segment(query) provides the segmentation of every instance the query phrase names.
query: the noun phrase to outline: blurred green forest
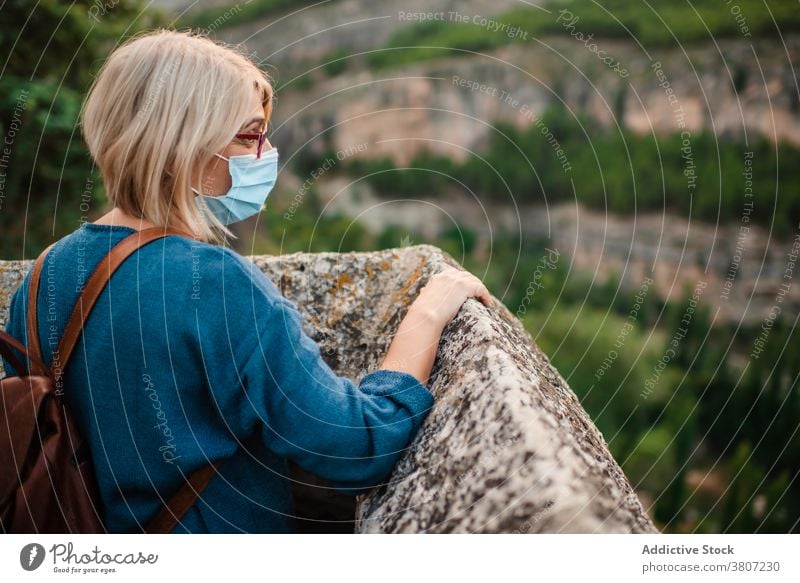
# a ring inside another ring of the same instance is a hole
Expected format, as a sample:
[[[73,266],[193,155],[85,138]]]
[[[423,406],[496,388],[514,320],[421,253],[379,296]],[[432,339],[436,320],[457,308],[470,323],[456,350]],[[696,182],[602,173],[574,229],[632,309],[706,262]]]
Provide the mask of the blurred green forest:
[[[105,203],[102,181],[88,154],[77,123],[82,101],[94,74],[110,51],[120,40],[138,30],[166,24],[166,18],[155,13],[143,12],[140,0],[119,0],[111,10],[104,14],[97,12],[97,3],[87,0],[77,0],[69,4],[56,0],[44,0],[35,6],[26,0],[6,0],[0,9],[3,21],[0,31],[0,54],[5,64],[0,77],[0,130],[4,138],[4,153],[0,179],[0,258],[32,257],[52,241],[77,228],[83,215],[100,210]]]
[[[679,301],[664,303],[652,291],[647,294],[633,323],[628,319],[637,290],[623,287],[614,273],[602,282],[570,269],[566,257],[544,270],[534,296],[529,285],[547,251],[548,241],[500,234],[493,238],[491,262],[487,262],[475,232],[456,226],[431,237],[393,225],[376,234],[350,217],[326,214],[313,187],[290,222],[281,215],[293,194],[279,190],[261,215],[253,247],[239,250],[244,253],[369,250],[421,243],[436,244],[483,278],[490,290],[515,312],[579,397],[637,490],[651,503],[650,514],[666,532],[797,532],[800,515],[800,442],[798,438],[800,350],[796,316],[782,315],[776,322],[759,359],[744,359],[760,329],[714,323],[707,309],[698,310],[672,358],[645,394],[687,309],[691,290]],[[800,179],[797,148],[758,141],[746,144],[698,132],[691,137],[699,186],[689,193],[678,136],[644,137],[596,126],[589,120],[554,107],[542,118],[568,156],[573,171],[565,175],[540,131],[523,131],[498,122],[481,159],[459,163],[423,152],[406,168],[398,168],[388,159],[337,164],[330,176],[364,177],[380,194],[396,198],[455,189],[453,176],[484,200],[502,203],[577,200],[590,206],[626,214],[655,209],[713,222],[737,221],[742,209],[741,176],[745,148],[754,152],[755,187],[772,203],[755,207],[753,220],[785,236],[800,218]],[[73,2],[5,0],[0,45],[6,64],[0,79],[0,133],[12,137],[0,169],[0,258],[35,257],[47,244],[106,212],[102,183],[83,144],[77,122],[81,101],[94,72],[117,43],[139,30],[171,23],[166,17],[142,9],[139,0],[120,0],[108,13],[89,15],[95,2]],[[697,42],[714,35],[737,34],[735,22],[717,0],[692,2],[705,27],[687,3],[650,0],[669,28],[653,16],[645,4],[631,0],[611,0],[602,3],[573,2],[568,5],[597,36],[628,36],[627,27],[644,43]],[[482,50],[513,41],[475,26],[431,24],[409,25],[369,58],[375,68],[446,55],[453,49]],[[223,19],[219,8],[195,12],[179,23],[212,29],[287,8],[289,2],[253,0],[244,15]],[[535,9],[518,9],[501,17],[533,33],[559,33],[561,26]],[[738,1],[754,34],[768,34],[772,25],[759,0]],[[800,18],[795,4],[767,1],[782,30],[797,29]],[[319,158],[300,151],[289,169],[302,177],[319,165]],[[446,49],[393,50],[407,45],[436,45]],[[343,58],[328,74],[338,74],[348,66]]]
[[[512,43],[524,43],[541,36],[568,34],[564,24],[573,21],[577,30],[594,33],[595,38],[604,37],[634,39],[646,49],[664,45],[685,44],[741,34],[740,23],[723,0],[649,0],[645,3],[637,0],[577,0],[550,0],[541,3],[542,9],[517,7],[499,15],[494,19],[527,34],[503,34],[469,22],[455,22],[448,20],[427,20],[397,31],[379,50],[368,54],[368,64],[377,69],[449,56],[464,56],[473,51],[486,51]],[[783,0],[737,0],[734,4],[747,26],[750,36],[774,35],[776,23],[783,33],[800,29],[800,12],[795,2]]]

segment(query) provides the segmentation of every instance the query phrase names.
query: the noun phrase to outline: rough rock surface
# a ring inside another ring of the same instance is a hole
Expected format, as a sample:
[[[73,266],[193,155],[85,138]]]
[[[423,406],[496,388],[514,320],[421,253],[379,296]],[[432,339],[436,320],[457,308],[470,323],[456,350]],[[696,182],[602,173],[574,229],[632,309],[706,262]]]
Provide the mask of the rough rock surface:
[[[573,392],[513,315],[496,298],[491,309],[470,298],[444,331],[431,378],[436,404],[417,437],[387,483],[357,500],[355,525],[357,532],[657,532],[633,489]],[[256,256],[251,258],[301,310],[307,331],[320,345],[323,356],[338,373],[357,380],[380,364],[394,332],[427,278],[447,264],[459,265],[449,256],[434,246],[423,245],[366,253],[295,253],[278,257]],[[9,299],[32,263],[0,260],[0,326],[5,323]]]

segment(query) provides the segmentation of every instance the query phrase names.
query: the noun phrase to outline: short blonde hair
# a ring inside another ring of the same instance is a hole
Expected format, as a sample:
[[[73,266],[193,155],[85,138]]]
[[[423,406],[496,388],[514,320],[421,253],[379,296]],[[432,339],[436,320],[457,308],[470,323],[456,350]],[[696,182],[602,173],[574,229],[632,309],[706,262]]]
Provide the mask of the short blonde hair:
[[[228,145],[249,117],[253,89],[260,91],[267,124],[270,120],[273,104],[273,90],[270,78],[235,46],[225,45],[194,32],[159,29],[132,37],[112,52],[93,81],[81,112],[82,132],[91,154],[101,173],[110,204],[133,216],[146,219],[156,225],[185,230],[207,242],[219,242],[234,235],[214,217],[210,224],[193,198],[192,178],[199,178],[198,186],[204,183],[203,170],[214,155]]]

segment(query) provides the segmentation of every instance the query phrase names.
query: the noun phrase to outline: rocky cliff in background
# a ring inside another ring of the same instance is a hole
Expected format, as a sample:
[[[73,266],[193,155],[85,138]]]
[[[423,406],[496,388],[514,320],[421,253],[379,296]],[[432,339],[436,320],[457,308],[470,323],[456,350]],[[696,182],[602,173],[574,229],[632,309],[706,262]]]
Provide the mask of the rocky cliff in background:
[[[429,387],[436,396],[435,407],[387,483],[358,500],[354,516],[357,532],[657,532],[625,475],[610,453],[606,443],[564,380],[517,320],[496,298],[490,308],[470,298],[443,332]],[[322,355],[337,373],[358,379],[379,365],[401,320],[428,277],[447,264],[458,266],[452,258],[432,246],[425,245],[367,253],[298,253],[275,257],[250,257],[300,309],[307,332],[320,344]],[[32,263],[0,260],[0,326],[5,324],[8,300]],[[347,508],[332,496],[335,517]],[[301,511],[306,504],[305,493],[296,489]],[[317,495],[316,506],[327,503]]]
[[[797,62],[800,55],[800,35],[793,33],[768,38],[720,37],[703,42],[644,49],[635,39],[592,38],[597,47],[630,74],[624,77],[607,65],[580,39],[592,33],[592,27],[579,22],[559,36],[529,35],[521,42],[494,49],[444,58],[377,72],[365,65],[364,53],[381,49],[393,34],[416,23],[412,15],[423,13],[457,14],[463,18],[494,19],[522,4],[517,0],[410,0],[399,5],[395,0],[346,0],[293,8],[234,26],[227,20],[242,8],[230,0],[215,0],[206,4],[229,9],[206,29],[213,36],[229,43],[243,43],[249,53],[285,88],[280,92],[273,127],[284,126],[277,137],[286,151],[300,149],[321,130],[330,131],[336,148],[346,148],[363,142],[407,135],[417,140],[375,144],[365,156],[391,155],[399,164],[412,158],[426,135],[454,145],[434,145],[457,160],[466,155],[462,149],[480,148],[490,130],[482,123],[504,118],[522,126],[531,123],[504,99],[453,82],[454,77],[504,91],[539,115],[547,104],[562,100],[573,110],[588,115],[609,126],[620,124],[641,133],[676,131],[675,103],[667,100],[665,80],[678,99],[690,132],[706,129],[722,136],[761,136],[800,144],[800,109]],[[198,9],[191,0],[156,0],[154,5],[180,16]],[[330,79],[318,66],[326,61],[345,54],[349,68]],[[559,19],[559,12],[539,11],[541,19]]]
[[[800,111],[795,64],[800,60],[800,34],[769,38],[721,38],[711,42],[643,50],[634,40],[597,38],[598,46],[623,64],[630,75],[621,77],[576,39],[566,35],[535,38],[481,54],[463,54],[382,71],[371,71],[357,55],[346,71],[330,79],[317,69],[312,86],[297,91],[291,82],[279,93],[274,122],[275,139],[290,156],[300,152],[320,159],[328,146],[343,154],[341,158],[390,156],[400,168],[408,164],[422,147],[458,161],[485,148],[495,120],[509,121],[521,128],[529,127],[549,106],[562,100],[571,110],[589,116],[610,128],[625,127],[639,133],[714,132],[722,138],[763,138],[800,144]],[[702,298],[722,322],[757,325],[770,316],[796,242],[792,239],[776,240],[773,233],[755,225],[744,234],[738,224],[718,225],[655,212],[622,217],[569,202],[546,206],[517,195],[506,205],[421,191],[416,200],[386,201],[366,184],[321,168],[312,182],[323,198],[326,213],[344,212],[378,233],[390,223],[433,240],[454,221],[475,231],[486,256],[490,256],[491,233],[513,233],[544,238],[570,258],[573,267],[603,283],[611,272],[621,276],[625,290],[636,290],[646,276],[655,279],[655,291],[662,300],[675,299],[702,279],[709,284]],[[346,55],[377,49],[402,23],[395,2],[343,3],[343,7],[361,5],[365,11],[359,19],[346,9],[315,8],[289,20],[313,33],[313,41],[296,42],[298,32],[260,22],[218,31],[225,40],[245,43],[285,83],[339,49]],[[428,9],[497,16],[509,8],[509,3],[463,2],[459,6],[440,0]],[[287,166],[280,183],[287,193],[301,192],[307,176],[292,176]],[[794,314],[800,307],[800,287],[789,290],[788,307]],[[774,193],[758,192],[759,204],[769,204]],[[538,163],[558,164],[555,157]],[[423,10],[411,4],[405,11]]]
[[[800,35],[795,33],[769,38],[719,38],[700,43],[644,49],[633,39],[594,38],[597,45],[630,72],[625,78],[598,59],[585,43],[569,35],[538,37],[482,53],[468,53],[381,71],[370,70],[362,53],[382,48],[394,32],[413,24],[404,14],[451,11],[494,18],[520,4],[515,0],[439,0],[406,2],[349,0],[306,7],[294,15],[273,15],[236,27],[217,26],[211,32],[224,41],[243,44],[281,85],[273,125],[273,140],[289,159],[300,153],[321,164],[314,177],[292,175],[289,164],[281,171],[279,197],[289,200],[302,191],[308,178],[322,196],[326,213],[343,212],[378,233],[391,223],[433,241],[455,222],[476,232],[484,256],[489,257],[492,233],[519,233],[524,237],[544,238],[570,258],[571,266],[602,283],[611,272],[622,276],[624,288],[635,291],[646,276],[655,279],[655,291],[662,300],[673,299],[702,279],[709,283],[702,299],[723,322],[757,325],[769,317],[794,248],[794,239],[777,240],[769,230],[755,226],[747,233],[738,232],[738,224],[720,225],[655,213],[619,216],[569,203],[544,206],[516,194],[505,206],[439,192],[420,192],[416,200],[387,201],[362,182],[327,172],[322,156],[330,146],[344,157],[391,157],[399,167],[407,164],[422,147],[459,160],[486,146],[492,123],[501,119],[526,128],[550,105],[559,102],[610,127],[622,126],[640,133],[670,134],[684,127],[693,134],[701,130],[713,131],[722,138],[763,138],[800,144],[800,107],[796,64],[800,59]],[[318,65],[336,55],[351,55],[347,69],[331,78]],[[800,288],[792,286],[787,303],[793,313],[800,309]],[[160,0],[178,13],[190,0]],[[759,204],[770,204],[774,193],[758,192]],[[577,22],[577,32],[592,32]],[[556,157],[536,163],[558,163]]]
[[[736,39],[726,38],[710,43],[652,49],[646,55],[633,40],[599,38],[596,44],[624,65],[631,74],[623,79],[580,42],[568,36],[547,37],[486,52],[449,57],[381,71],[371,71],[357,55],[348,70],[332,78],[311,74],[317,80],[310,88],[294,91],[292,83],[279,93],[274,122],[280,144],[292,151],[310,146],[313,151],[329,140],[334,148],[342,150],[364,143],[370,144],[365,157],[391,156],[398,164],[406,164],[422,146],[459,161],[485,146],[493,122],[506,119],[521,128],[531,126],[531,115],[540,116],[548,105],[563,101],[572,111],[589,116],[609,127],[626,127],[636,132],[666,134],[680,131],[676,109],[680,107],[680,120],[691,133],[706,129],[724,138],[760,137],[800,144],[800,107],[797,83],[798,71],[788,64],[800,62],[800,35],[790,33],[781,38]],[[268,30],[259,33],[254,24],[246,30],[234,28],[220,33],[228,41],[245,41],[246,46],[266,61],[268,71],[284,84],[320,63],[316,62],[303,71],[296,70],[297,62],[283,63],[284,49]],[[341,49],[347,54],[379,48],[382,41],[365,35],[359,44],[357,35],[344,45],[330,44],[313,53],[322,58],[327,50]],[[321,43],[333,33],[314,34],[315,43]],[[397,9],[387,13],[386,22],[397,21]],[[667,95],[667,83],[678,101]],[[337,34],[345,34],[346,25]]]

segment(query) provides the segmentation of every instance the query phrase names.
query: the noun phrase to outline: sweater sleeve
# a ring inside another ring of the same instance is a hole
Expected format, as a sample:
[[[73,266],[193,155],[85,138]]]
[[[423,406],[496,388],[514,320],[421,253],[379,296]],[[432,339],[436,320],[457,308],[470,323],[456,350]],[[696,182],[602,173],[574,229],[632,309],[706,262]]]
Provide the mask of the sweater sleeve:
[[[243,304],[254,311],[242,321],[253,323],[239,332],[241,338],[249,338],[243,345],[251,344],[240,363],[239,378],[241,387],[221,400],[244,435],[257,428],[268,448],[277,454],[292,460],[305,469],[329,480],[334,487],[346,493],[357,494],[379,484],[388,476],[429,412],[434,400],[430,391],[411,374],[399,371],[378,369],[363,376],[358,386],[348,378],[336,375],[321,356],[319,345],[303,331],[300,313],[292,302],[282,296],[276,286],[257,268],[249,268],[252,290],[237,290],[237,295],[244,291]]]

